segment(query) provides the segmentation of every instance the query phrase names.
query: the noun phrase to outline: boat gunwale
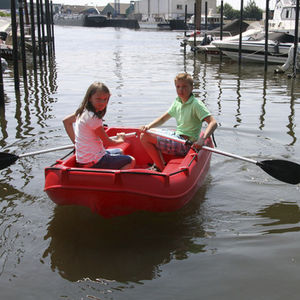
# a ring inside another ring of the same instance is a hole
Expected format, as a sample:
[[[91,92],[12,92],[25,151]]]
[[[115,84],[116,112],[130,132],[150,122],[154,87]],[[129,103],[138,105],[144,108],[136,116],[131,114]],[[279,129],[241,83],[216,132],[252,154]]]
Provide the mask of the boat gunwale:
[[[199,180],[201,176],[201,172],[199,172],[196,179],[193,184],[189,185],[189,187],[184,189],[181,193],[177,193],[176,195],[167,193],[163,194],[156,194],[152,192],[139,191],[139,190],[127,188],[118,189],[114,188],[109,188],[101,187],[101,189],[98,187],[94,187],[90,186],[88,187],[82,186],[79,188],[80,190],[97,191],[114,193],[118,193],[122,192],[144,196],[148,196],[159,199],[174,200],[174,198],[180,198],[190,193],[190,192],[195,186]],[[45,188],[45,192],[49,192],[58,188],[66,190],[73,190],[75,186],[71,185],[68,186],[64,185],[58,184],[56,185],[52,185],[51,187]],[[167,178],[169,177],[168,174],[154,173],[141,173],[137,172],[138,174],[147,175],[154,175],[163,176]],[[203,168],[205,170],[207,166],[210,162],[211,154],[210,152],[208,158],[204,161]],[[172,173],[172,176],[188,170],[188,167],[183,169],[176,172]],[[65,169],[65,171],[72,171],[75,169]],[[61,168],[48,168],[51,169],[55,169],[62,170]],[[108,173],[114,173],[112,170]],[[84,172],[88,172],[87,168]],[[126,173],[126,170],[122,171]],[[119,169],[115,171],[120,171]],[[195,156],[194,155],[193,160]]]
[[[192,158],[187,165],[187,167],[184,167],[180,168],[180,170],[170,173],[159,172],[147,170],[149,171],[145,173],[144,169],[140,169],[142,171],[139,171],[139,169],[122,170],[97,169],[90,168],[64,167],[65,166],[61,165],[62,167],[49,167],[45,168],[45,171],[50,170],[60,170],[70,172],[76,172],[99,173],[106,174],[104,173],[115,174],[126,174],[147,175],[153,175],[165,177],[169,177],[189,170],[189,168],[198,155],[199,154],[191,154]]]

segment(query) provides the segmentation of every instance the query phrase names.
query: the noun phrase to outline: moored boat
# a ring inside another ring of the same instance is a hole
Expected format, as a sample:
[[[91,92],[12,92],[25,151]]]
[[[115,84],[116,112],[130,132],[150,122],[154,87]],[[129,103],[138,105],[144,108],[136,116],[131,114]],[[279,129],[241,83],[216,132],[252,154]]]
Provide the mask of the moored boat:
[[[131,132],[136,132],[136,134],[126,138],[125,142],[117,146],[126,154],[134,156],[137,162],[135,169],[123,170],[95,169],[87,168],[81,168],[77,166],[74,154],[65,160],[58,160],[53,166],[45,168],[45,190],[49,197],[58,205],[80,205],[89,207],[93,211],[107,218],[129,214],[136,211],[169,212],[178,210],[190,201],[195,193],[204,181],[210,165],[211,152],[202,150],[197,153],[192,149],[183,157],[164,155],[166,166],[162,173],[153,170],[149,170],[149,164],[153,163],[141,144],[139,138],[140,130],[135,128],[112,128],[107,129],[108,136],[113,136],[120,132],[130,133]],[[207,138],[206,145],[213,148],[212,140]]]

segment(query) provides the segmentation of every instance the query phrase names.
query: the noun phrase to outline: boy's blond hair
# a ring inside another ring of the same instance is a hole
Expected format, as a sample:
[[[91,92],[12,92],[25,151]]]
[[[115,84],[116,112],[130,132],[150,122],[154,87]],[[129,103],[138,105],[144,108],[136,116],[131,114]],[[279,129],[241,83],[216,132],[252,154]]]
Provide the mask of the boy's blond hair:
[[[176,85],[176,81],[181,80],[183,80],[187,81],[193,88],[193,79],[191,75],[187,73],[180,73],[175,77],[174,81]]]

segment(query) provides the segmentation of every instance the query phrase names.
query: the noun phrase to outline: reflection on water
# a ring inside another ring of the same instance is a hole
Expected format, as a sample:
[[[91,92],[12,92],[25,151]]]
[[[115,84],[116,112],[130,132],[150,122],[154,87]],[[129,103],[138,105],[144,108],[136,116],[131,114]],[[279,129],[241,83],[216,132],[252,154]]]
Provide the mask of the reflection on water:
[[[300,210],[299,206],[295,203],[285,202],[276,203],[269,206],[261,210],[256,214],[259,216],[271,220],[270,222],[259,224],[258,225],[266,227],[270,227],[269,229],[263,232],[270,234],[300,231],[300,224],[299,226],[300,218]],[[298,226],[291,226],[295,224],[298,224]]]
[[[205,197],[206,185],[195,196],[192,202],[179,212],[158,214],[140,213],[125,217],[106,220],[90,212],[90,210],[82,207],[56,207],[53,217],[48,226],[48,232],[44,239],[50,239],[49,246],[44,253],[43,258],[50,256],[52,270],[57,270],[62,277],[71,281],[77,281],[86,278],[92,280],[103,279],[124,282],[138,282],[144,280],[150,280],[159,276],[161,266],[168,263],[173,259],[180,260],[188,258],[189,254],[205,252],[205,245],[202,241],[206,234],[201,224],[205,218],[205,212],[202,206]]]
[[[18,201],[22,198],[28,198],[28,196],[18,190],[11,185],[6,182],[6,180],[1,180],[0,183],[0,249],[0,277],[5,274],[6,268],[6,264],[8,264],[8,261],[12,261],[17,262],[21,260],[22,254],[22,245],[20,245],[20,237],[19,233],[14,230],[14,224],[20,221],[23,217],[22,213],[16,209],[17,205],[18,205],[16,201]]]

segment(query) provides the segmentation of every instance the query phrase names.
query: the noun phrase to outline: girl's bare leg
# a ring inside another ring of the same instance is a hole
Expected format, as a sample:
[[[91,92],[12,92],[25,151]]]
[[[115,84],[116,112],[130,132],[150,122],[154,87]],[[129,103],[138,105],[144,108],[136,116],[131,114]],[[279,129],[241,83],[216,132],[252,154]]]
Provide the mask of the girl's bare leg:
[[[132,159],[130,163],[122,167],[121,170],[132,169],[134,168],[136,163],[135,158],[131,156],[131,160]]]

